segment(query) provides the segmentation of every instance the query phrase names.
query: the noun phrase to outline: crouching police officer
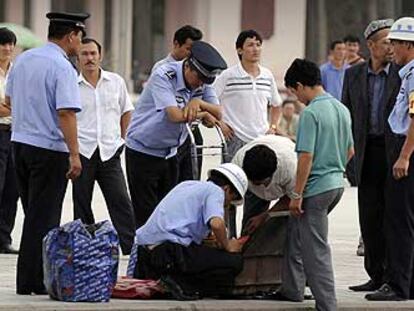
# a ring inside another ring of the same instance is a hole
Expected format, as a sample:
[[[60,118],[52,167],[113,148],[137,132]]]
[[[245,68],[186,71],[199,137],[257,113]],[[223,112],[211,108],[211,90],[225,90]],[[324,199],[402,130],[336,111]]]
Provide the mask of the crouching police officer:
[[[167,63],[159,67],[154,71],[138,101],[128,130],[126,142],[126,162],[127,176],[137,227],[142,226],[147,220],[158,203],[177,184],[177,164],[176,157],[177,149],[187,138],[186,123],[201,118],[205,123],[213,124],[221,119],[221,108],[218,104],[218,100],[213,88],[210,86],[219,72],[227,67],[226,63],[214,47],[205,42],[198,41],[193,43],[190,57],[184,61]]]
[[[211,170],[207,181],[185,181],[176,186],[159,204],[145,225],[136,231],[136,244],[138,256],[133,276],[142,279],[160,279],[167,291],[171,293],[174,298],[180,300],[189,300],[199,298],[198,293],[202,296],[217,296],[230,294],[234,284],[235,276],[242,270],[241,242],[234,239],[228,240],[224,218],[224,210],[230,203],[241,204],[247,188],[247,176],[241,168],[231,163],[225,163]],[[202,244],[203,239],[207,237],[211,231],[215,235],[216,241],[216,247],[212,247]]]

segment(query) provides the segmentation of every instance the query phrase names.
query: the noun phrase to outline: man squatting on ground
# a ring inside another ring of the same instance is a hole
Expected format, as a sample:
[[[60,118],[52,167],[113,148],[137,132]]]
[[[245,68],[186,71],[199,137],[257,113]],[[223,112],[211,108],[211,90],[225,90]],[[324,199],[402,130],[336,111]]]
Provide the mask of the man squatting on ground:
[[[146,223],[136,231],[137,261],[134,269],[133,277],[143,279],[160,279],[165,288],[172,294],[173,298],[181,300],[189,300],[201,297],[227,295],[231,293],[236,275],[241,271],[243,262],[242,257],[239,253],[242,245],[237,239],[227,239],[227,232],[224,220],[224,210],[231,204],[242,204],[244,195],[247,189],[247,178],[243,170],[235,164],[227,163],[209,171],[209,177],[207,181],[186,181],[179,184],[160,202]],[[217,246],[202,245],[202,241],[211,233],[215,237]]]

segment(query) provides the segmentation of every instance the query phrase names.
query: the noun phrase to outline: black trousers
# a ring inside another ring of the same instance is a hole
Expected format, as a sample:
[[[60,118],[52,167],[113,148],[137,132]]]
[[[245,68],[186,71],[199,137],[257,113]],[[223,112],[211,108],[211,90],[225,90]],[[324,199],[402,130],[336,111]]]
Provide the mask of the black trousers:
[[[208,296],[225,295],[230,294],[234,284],[234,278],[241,272],[243,265],[242,254],[232,253],[201,245],[192,244],[187,247],[178,244],[166,242],[149,251],[146,247],[140,246],[138,249],[138,258],[136,267],[134,273],[134,277],[142,279],[158,279],[163,276],[171,276],[187,293],[198,292],[203,296]]]
[[[16,171],[18,188],[25,215],[17,265],[17,284],[16,289],[18,294],[30,294],[30,292],[44,292],[42,258],[42,238],[53,228],[59,226],[61,217],[62,205],[67,185],[67,180],[65,175],[69,167],[68,154],[64,152],[58,152],[19,143],[13,143],[13,151],[15,159]]]
[[[135,216],[135,223],[137,228],[141,227],[148,219],[157,205],[164,197],[177,183],[177,161],[176,157],[166,159],[149,155],[135,151],[127,147],[125,152],[126,160],[126,167],[128,184]]]
[[[364,260],[365,269],[373,282],[377,284],[382,284],[384,280],[385,258],[385,250],[386,246],[384,232],[384,214],[386,199],[387,161],[386,157],[385,142],[384,138],[368,138],[365,151],[365,156],[362,170],[361,179],[358,190],[359,220],[365,253]]]
[[[11,244],[12,241],[11,237],[11,233],[14,227],[15,219],[17,208],[18,195],[15,171],[14,163],[12,155],[11,132],[7,130],[0,130],[0,246]]]
[[[389,200],[386,204],[384,222],[385,220],[385,235],[387,244],[386,261],[387,259],[386,274],[386,280],[395,291],[403,298],[410,299],[414,299],[414,190],[414,155],[410,160],[408,176],[397,181],[393,177],[388,178],[389,185],[388,189],[389,193]],[[394,164],[397,159],[405,140],[404,136],[394,136],[390,144],[390,163]],[[389,170],[389,174],[392,176],[392,165]]]
[[[186,180],[194,180],[193,175],[191,153],[191,141],[188,136],[183,145],[178,148],[177,156],[178,170],[178,183]],[[192,127],[192,133],[193,133],[196,145],[203,145],[203,138],[200,131],[199,126]],[[200,179],[202,167],[202,149],[197,149],[198,165],[198,179]]]
[[[113,157],[103,163],[100,157],[99,149],[96,150],[90,159],[81,156],[82,172],[80,176],[73,181],[73,187],[74,217],[76,219],[80,218],[85,224],[94,224],[95,220],[91,206],[94,186],[97,180],[106,202],[110,217],[120,239],[121,249],[124,254],[130,254],[134,239],[135,233],[135,225],[132,204],[128,194],[125,178],[122,170],[120,158],[123,148],[120,148]]]

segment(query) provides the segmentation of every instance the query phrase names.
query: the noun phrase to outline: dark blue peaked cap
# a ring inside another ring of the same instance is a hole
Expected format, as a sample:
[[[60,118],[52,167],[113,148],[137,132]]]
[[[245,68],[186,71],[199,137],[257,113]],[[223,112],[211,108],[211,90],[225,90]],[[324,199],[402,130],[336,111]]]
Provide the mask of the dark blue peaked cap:
[[[55,12],[50,12],[46,14],[46,16],[50,21],[50,23],[57,23],[75,27],[83,29],[85,28],[85,20],[90,17],[90,14],[86,13],[77,13]]]
[[[192,45],[191,52],[189,59],[190,64],[203,76],[206,83],[210,83],[214,82],[215,77],[223,70],[227,68],[227,64],[220,54],[213,46],[206,42],[202,41],[194,41]]]

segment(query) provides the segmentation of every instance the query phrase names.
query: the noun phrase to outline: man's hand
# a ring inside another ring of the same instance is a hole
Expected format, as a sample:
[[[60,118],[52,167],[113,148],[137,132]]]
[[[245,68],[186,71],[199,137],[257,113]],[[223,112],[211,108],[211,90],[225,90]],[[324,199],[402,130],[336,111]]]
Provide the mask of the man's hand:
[[[219,124],[222,131],[225,139],[228,140],[232,139],[234,136],[234,130],[227,124],[223,121],[222,120]]]
[[[7,105],[5,104],[7,103],[1,103],[0,106],[0,117],[7,117],[11,115],[11,107]]]
[[[268,214],[267,212],[264,212],[260,214],[252,217],[251,217],[246,224],[245,228],[243,231],[243,235],[249,235],[256,231],[258,227],[259,227],[267,220]]]
[[[235,239],[231,239],[230,241],[229,239],[226,248],[224,249],[228,252],[234,253],[241,252],[241,251],[243,244],[239,241]]]
[[[402,178],[408,176],[409,161],[410,160],[405,158],[399,157],[395,163],[393,167],[393,175],[396,180],[397,178],[397,180]]]
[[[210,128],[214,127],[215,125],[219,124],[219,121],[211,114],[207,112],[205,112],[205,116],[202,119],[202,124],[207,127]]]
[[[66,173],[66,177],[67,179],[71,179],[73,180],[77,178],[81,173],[82,168],[79,154],[71,154],[69,157],[69,164],[70,166],[68,172]]]
[[[301,216],[304,212],[301,207],[302,203],[302,198],[298,199],[291,199],[290,201],[289,208],[290,212],[293,216],[297,217]]]
[[[278,132],[277,127],[272,126],[267,130],[266,134],[271,134],[275,135],[279,133]]]
[[[187,120],[187,122],[192,122],[196,120],[198,112],[200,111],[200,106],[201,104],[199,99],[192,99],[186,106],[184,109],[184,118],[188,119]]]

